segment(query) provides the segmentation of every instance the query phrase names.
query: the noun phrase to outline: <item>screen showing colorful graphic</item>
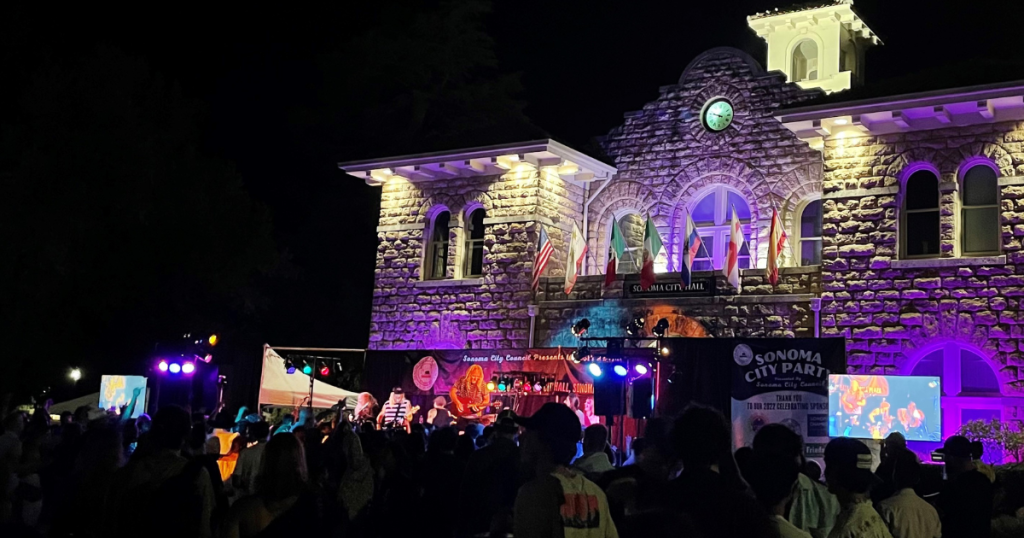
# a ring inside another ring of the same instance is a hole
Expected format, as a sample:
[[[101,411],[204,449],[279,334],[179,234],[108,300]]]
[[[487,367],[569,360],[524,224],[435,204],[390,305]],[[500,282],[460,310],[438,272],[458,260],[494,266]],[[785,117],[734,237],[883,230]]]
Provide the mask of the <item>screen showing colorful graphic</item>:
[[[100,409],[107,410],[113,409],[119,413],[121,406],[126,406],[132,399],[136,389],[138,388],[139,394],[132,418],[136,418],[145,411],[147,378],[140,376],[103,375],[101,381],[101,388],[99,400]]]
[[[900,432],[910,441],[941,441],[941,427],[940,378],[933,377],[859,375],[829,375],[829,437],[846,437],[872,439],[883,439],[893,432]]]

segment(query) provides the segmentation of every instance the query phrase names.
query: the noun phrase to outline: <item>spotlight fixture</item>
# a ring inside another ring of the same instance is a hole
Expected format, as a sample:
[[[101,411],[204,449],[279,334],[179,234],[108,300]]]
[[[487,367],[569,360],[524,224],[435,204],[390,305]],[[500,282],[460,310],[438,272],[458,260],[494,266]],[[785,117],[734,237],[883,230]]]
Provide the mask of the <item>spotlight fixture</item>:
[[[497,386],[498,391],[501,392],[505,392],[507,387],[506,381],[503,377],[499,382]]]
[[[302,373],[306,375],[311,375],[313,371],[313,367],[309,363],[303,362]]]
[[[192,362],[186,362],[180,367],[183,374],[189,375],[195,372],[195,364]]]
[[[491,380],[487,383],[486,387],[487,387],[488,391],[493,391],[496,389],[497,383],[497,378],[496,376],[492,376]]]
[[[648,368],[645,364],[637,363],[634,367],[635,372],[639,375],[646,375],[648,372]]]
[[[572,359],[574,363],[579,364],[584,359],[592,355],[591,354],[589,347],[584,345],[574,351],[572,355]]]
[[[325,377],[329,375],[330,373],[330,367],[326,364],[324,364],[320,369],[320,375]]]
[[[202,359],[205,363],[209,364],[212,360],[213,357],[212,354],[206,354]]]
[[[290,375],[295,373],[296,371],[296,366],[292,360],[290,359],[285,359],[285,363],[286,373]]]
[[[666,357],[670,355],[671,351],[667,346],[663,346],[661,349],[661,354]]]
[[[219,338],[217,334],[213,334],[208,337],[208,342],[210,346],[216,346],[219,341]]]
[[[523,392],[531,392],[532,386],[528,383],[530,382],[526,382],[522,384],[522,388]]]
[[[539,382],[538,382],[534,384],[533,388],[534,392],[538,393],[542,391],[543,387],[541,383]]]
[[[616,364],[613,368],[614,373],[619,376],[621,377],[625,376],[628,372],[628,370],[626,366],[620,364]]]
[[[665,336],[667,331],[669,327],[669,321],[665,318],[661,318],[657,323],[655,327],[652,329],[652,333],[656,336],[660,338]]]
[[[582,337],[588,330],[590,326],[590,323],[588,319],[584,318],[574,324],[571,328],[572,334],[578,338]]]
[[[626,324],[625,328],[627,335],[634,337],[642,336],[644,325],[645,327],[645,316],[641,314],[635,314],[633,318]]]
[[[78,368],[72,368],[69,372],[69,377],[71,380],[76,382],[80,380],[82,376],[82,371]]]
[[[169,368],[168,362],[164,361],[160,361],[158,365],[158,367],[159,371],[163,372],[167,372]]]
[[[180,364],[175,362],[176,363],[171,363],[168,368],[169,372],[172,374],[177,374],[181,372],[182,368]]]
[[[588,370],[591,375],[596,378],[603,376],[603,371],[600,365],[596,363],[590,363],[588,366]]]

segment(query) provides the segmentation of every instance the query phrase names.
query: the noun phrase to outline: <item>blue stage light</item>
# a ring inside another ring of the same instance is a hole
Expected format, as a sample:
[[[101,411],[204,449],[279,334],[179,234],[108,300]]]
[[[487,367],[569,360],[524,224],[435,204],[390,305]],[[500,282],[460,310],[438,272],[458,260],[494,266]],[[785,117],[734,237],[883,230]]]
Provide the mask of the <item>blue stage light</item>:
[[[619,377],[624,376],[628,373],[628,369],[625,366],[621,365],[615,365],[613,369],[616,375],[621,376]]]

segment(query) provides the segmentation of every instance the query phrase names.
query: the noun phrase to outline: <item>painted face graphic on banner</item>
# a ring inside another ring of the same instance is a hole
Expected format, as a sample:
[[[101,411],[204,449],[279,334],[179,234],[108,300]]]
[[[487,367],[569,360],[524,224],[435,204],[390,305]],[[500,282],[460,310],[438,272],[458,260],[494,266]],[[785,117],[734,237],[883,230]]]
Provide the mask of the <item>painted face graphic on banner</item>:
[[[438,377],[438,369],[436,360],[432,356],[428,356],[421,359],[413,368],[413,382],[417,388],[424,391],[428,391],[432,389]]]
[[[746,366],[750,364],[753,359],[753,353],[750,347],[745,344],[739,344],[734,349],[733,356],[736,363],[741,366]]]

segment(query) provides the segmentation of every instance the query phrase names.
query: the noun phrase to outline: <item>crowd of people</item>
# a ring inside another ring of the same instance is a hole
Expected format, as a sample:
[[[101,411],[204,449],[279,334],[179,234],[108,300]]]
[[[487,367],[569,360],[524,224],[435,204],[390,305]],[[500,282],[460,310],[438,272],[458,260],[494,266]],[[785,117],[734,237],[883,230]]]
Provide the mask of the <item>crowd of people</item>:
[[[222,411],[209,418],[174,406],[160,408],[153,416],[66,414],[52,425],[48,411],[6,414],[0,436],[0,536],[194,536],[255,537],[294,536],[559,537],[653,537],[976,538],[989,536],[993,516],[1024,501],[1002,495],[992,473],[976,461],[976,447],[962,436],[947,439],[943,451],[946,478],[939,494],[924,500],[916,491],[924,466],[897,435],[887,439],[876,471],[870,448],[858,439],[834,438],[824,451],[824,471],[806,460],[802,437],[782,424],[769,424],[758,430],[753,445],[732,453],[730,426],[720,411],[694,404],[672,419],[651,418],[627,455],[610,448],[608,429],[599,423],[583,427],[576,411],[562,403],[547,403],[528,418],[506,411],[489,425],[456,423],[436,401],[428,422],[383,429],[361,409],[349,410],[339,407],[316,416],[306,408],[271,422],[242,408],[235,416]]]

